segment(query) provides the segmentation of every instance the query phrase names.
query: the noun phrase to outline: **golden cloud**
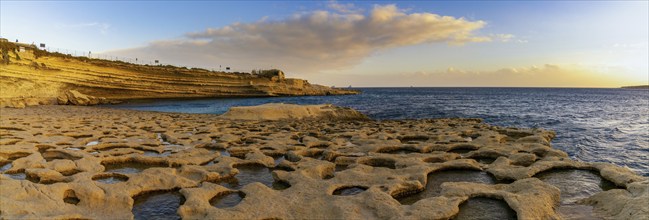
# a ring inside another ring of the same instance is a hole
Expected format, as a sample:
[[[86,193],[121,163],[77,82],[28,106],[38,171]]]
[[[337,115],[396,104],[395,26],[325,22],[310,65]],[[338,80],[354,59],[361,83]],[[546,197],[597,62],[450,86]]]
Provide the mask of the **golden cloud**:
[[[429,43],[465,44],[471,42],[483,42],[492,40],[491,36],[476,36],[475,31],[486,26],[484,21],[470,21],[465,19],[428,13],[407,13],[393,5],[378,5],[366,14],[359,10],[355,10],[349,5],[336,5],[334,11],[316,11],[294,15],[284,20],[270,20],[266,18],[250,23],[236,23],[220,28],[211,28],[201,32],[186,34],[184,39],[153,42],[146,47],[117,51],[123,56],[159,59],[175,63],[199,66],[213,66],[225,65],[244,70],[273,67],[280,68],[290,72],[311,72],[352,67],[359,63],[365,58],[378,51],[393,48]]]

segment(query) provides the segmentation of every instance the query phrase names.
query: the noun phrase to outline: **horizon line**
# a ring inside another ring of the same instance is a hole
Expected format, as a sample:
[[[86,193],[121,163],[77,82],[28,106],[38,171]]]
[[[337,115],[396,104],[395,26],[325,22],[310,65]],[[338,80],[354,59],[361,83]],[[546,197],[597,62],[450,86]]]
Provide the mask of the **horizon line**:
[[[623,87],[627,87],[629,86],[611,87],[554,87],[550,86],[546,87],[542,86],[532,86],[528,87],[522,86],[357,86],[359,87],[351,86],[345,86],[341,87],[337,86],[333,86],[331,87],[344,89],[347,88],[385,88],[540,88],[555,89],[559,88],[568,89],[623,89]],[[649,86],[649,84],[644,85],[633,85],[636,86]]]

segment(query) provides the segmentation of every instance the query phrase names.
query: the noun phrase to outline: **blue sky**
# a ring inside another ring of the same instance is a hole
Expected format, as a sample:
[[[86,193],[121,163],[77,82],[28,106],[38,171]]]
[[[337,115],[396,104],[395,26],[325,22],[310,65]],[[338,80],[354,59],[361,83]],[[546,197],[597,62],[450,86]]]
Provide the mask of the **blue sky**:
[[[285,70],[289,76],[304,78],[327,85],[388,86],[524,86],[611,87],[628,84],[648,84],[649,5],[647,1],[526,1],[522,2],[506,1],[485,2],[459,1],[399,2],[303,1],[105,1],[48,1],[40,2],[18,1],[1,1],[0,36],[24,42],[46,43],[52,47],[146,59],[160,59],[170,64],[213,68],[227,64],[237,70],[277,67]],[[391,17],[379,26],[366,26],[372,16],[378,13],[387,10]],[[421,38],[410,39],[412,27],[421,28]],[[431,23],[420,14],[448,18]],[[356,44],[347,37],[368,42]],[[240,40],[248,37],[262,38],[250,41]],[[340,26],[352,25],[357,32]],[[282,29],[283,25],[291,25],[296,28]],[[235,31],[222,32],[229,26]],[[554,82],[548,78],[561,78]],[[450,23],[456,26],[445,29]]]

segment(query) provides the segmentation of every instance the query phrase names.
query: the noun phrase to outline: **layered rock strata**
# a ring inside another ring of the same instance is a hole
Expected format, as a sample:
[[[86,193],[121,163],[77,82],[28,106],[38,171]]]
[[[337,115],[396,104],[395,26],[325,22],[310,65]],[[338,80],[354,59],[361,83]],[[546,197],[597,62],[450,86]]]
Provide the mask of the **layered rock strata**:
[[[115,101],[133,99],[176,98],[237,97],[293,96],[312,95],[334,95],[357,94],[357,91],[333,88],[312,84],[305,80],[285,78],[284,73],[279,70],[266,71],[260,74],[215,72],[202,69],[152,65],[139,65],[117,61],[113,61],[80,57],[74,57],[57,53],[50,53],[30,47],[21,46],[10,42],[0,42],[0,51],[3,55],[0,64],[0,106],[19,107],[43,104],[58,104],[56,98],[73,90],[85,95]]]
[[[555,133],[541,129],[521,129],[490,126],[477,119],[439,119],[390,121],[288,120],[264,121],[229,120],[215,115],[158,113],[71,106],[39,106],[22,109],[2,109],[0,125],[0,164],[3,173],[0,177],[0,219],[128,219],[133,218],[134,198],[152,192],[177,191],[185,198],[175,213],[186,219],[447,219],[457,216],[462,204],[473,198],[491,198],[505,201],[520,219],[561,219],[557,210],[562,192],[556,187],[533,177],[538,173],[558,169],[590,169],[615,184],[617,188],[595,194],[579,202],[593,208],[598,218],[639,219],[648,217],[646,202],[649,197],[649,181],[625,168],[605,163],[590,163],[571,160],[565,153],[551,147],[550,142]],[[459,182],[443,182],[439,195],[423,198],[409,205],[401,204],[397,199],[426,190],[428,174],[452,169],[484,171],[498,179],[498,184]],[[284,188],[260,182],[243,182],[243,176],[248,166],[264,166]],[[238,186],[227,181],[239,177]],[[232,197],[236,199],[218,202]]]

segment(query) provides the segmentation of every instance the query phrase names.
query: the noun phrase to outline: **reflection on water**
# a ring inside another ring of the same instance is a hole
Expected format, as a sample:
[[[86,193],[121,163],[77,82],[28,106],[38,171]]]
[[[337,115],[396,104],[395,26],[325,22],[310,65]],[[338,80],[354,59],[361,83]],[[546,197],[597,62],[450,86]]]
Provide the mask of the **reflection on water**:
[[[534,176],[545,182],[553,185],[561,190],[561,203],[557,211],[565,218],[576,218],[593,219],[593,211],[591,206],[581,205],[577,204],[577,201],[587,198],[599,192],[616,188],[616,186],[611,182],[600,177],[597,172],[586,170],[561,169],[546,171]]]
[[[534,176],[545,182],[555,186],[561,190],[561,204],[567,204],[576,203],[577,201],[591,196],[599,192],[616,188],[615,184],[607,180],[600,177],[598,173],[588,170],[560,169],[558,170],[551,170],[540,173]]]
[[[280,164],[280,163],[286,159],[284,155],[280,155],[282,156],[276,156],[272,157],[274,158],[274,165],[276,166]]]
[[[8,173],[2,174],[9,177],[13,179],[20,180],[24,180],[26,179],[26,175],[23,171],[23,173],[7,174]]]
[[[355,195],[367,190],[367,187],[361,187],[356,186],[352,187],[345,187],[337,189],[333,192],[333,195],[348,196]]]
[[[95,180],[98,182],[109,184],[112,184],[120,182],[124,182],[124,179],[122,178],[111,176],[110,177],[102,178]]]
[[[460,210],[458,214],[454,219],[459,220],[492,220],[496,219],[501,220],[514,220],[518,218],[515,211],[509,207],[509,205],[503,200],[478,197],[476,198],[472,198],[468,200],[464,203],[460,205]]]
[[[244,165],[235,167],[240,171],[234,178],[229,178],[222,181],[218,184],[228,188],[237,190],[242,188],[246,185],[255,182],[259,182],[271,188],[278,190],[282,190],[291,187],[288,184],[274,180],[272,176],[272,170],[266,167],[259,165]]]
[[[144,152],[144,156],[157,157],[165,157],[171,155],[171,151],[164,151],[161,153],[160,153],[156,151],[147,150],[145,151]]]
[[[95,175],[92,179],[92,180],[103,183],[108,184],[112,184],[116,183],[123,182],[127,181],[129,179],[128,176],[117,173],[105,173],[103,174]]]
[[[1,166],[0,167],[0,173],[1,173],[7,170],[11,169],[12,165],[12,163],[10,162]]]
[[[228,156],[229,158],[230,154],[226,149],[219,149],[218,152],[219,152],[221,156]]]
[[[441,187],[442,183],[449,182],[472,182],[488,184],[496,184],[496,179],[487,173],[482,171],[468,170],[445,170],[434,172],[429,174],[427,178],[427,182],[425,190],[419,193],[399,198],[397,198],[401,204],[407,205],[411,205],[418,201],[426,198],[439,196],[441,193]]]
[[[242,201],[245,196],[245,194],[236,192],[230,192],[232,193],[228,193],[221,195],[219,195],[215,197],[210,200],[210,204],[215,207],[220,208],[224,208],[233,207],[237,205]]]
[[[134,199],[133,212],[135,219],[181,219],[177,212],[178,208],[183,204],[185,199],[180,192],[176,191],[161,191],[159,192],[152,192],[137,196]]]
[[[137,163],[130,162],[126,163],[104,164],[105,170],[105,172],[110,172],[124,174],[129,174],[142,172],[144,170],[153,167],[165,167],[167,166],[158,165],[154,165],[138,163]]]

